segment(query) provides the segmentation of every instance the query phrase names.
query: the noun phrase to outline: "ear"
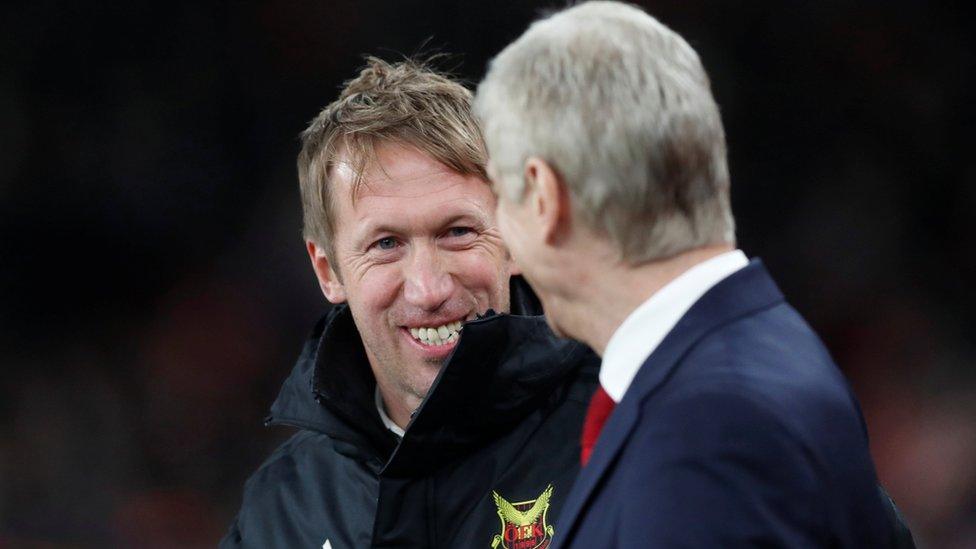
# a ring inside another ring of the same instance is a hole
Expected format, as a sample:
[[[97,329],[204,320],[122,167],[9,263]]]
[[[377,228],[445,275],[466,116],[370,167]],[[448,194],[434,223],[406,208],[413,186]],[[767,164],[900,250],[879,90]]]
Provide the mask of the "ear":
[[[571,219],[571,205],[569,192],[563,179],[549,163],[539,157],[531,157],[526,161],[525,170],[527,208],[531,208],[530,213],[539,225],[546,244],[555,244],[569,232]]]
[[[311,241],[306,241],[306,246],[313,269],[319,282],[320,287],[323,294],[330,303],[337,304],[342,303],[346,301],[346,295],[344,287],[329,260],[324,249]]]

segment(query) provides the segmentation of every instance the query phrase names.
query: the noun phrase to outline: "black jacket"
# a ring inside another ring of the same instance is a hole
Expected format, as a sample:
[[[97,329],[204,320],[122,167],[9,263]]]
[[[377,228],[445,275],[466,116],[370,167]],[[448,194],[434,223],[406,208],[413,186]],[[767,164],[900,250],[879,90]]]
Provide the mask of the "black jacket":
[[[402,442],[382,425],[374,403],[375,383],[348,308],[338,306],[317,325],[271,410],[267,424],[296,426],[300,430],[271,456],[246,483],[242,507],[220,547],[290,548],[353,547],[544,548],[561,530],[556,520],[578,472],[580,433],[586,407],[597,384],[599,358],[581,344],[554,338],[541,315],[539,303],[519,278],[512,283],[512,315],[494,315],[466,324],[461,340],[412,421]],[[914,548],[911,534],[895,505],[882,491],[898,548]]]
[[[243,506],[220,547],[321,548],[380,547],[545,547],[560,528],[553,523],[578,472],[580,432],[588,401],[596,387],[599,358],[582,344],[555,338],[540,315],[537,301],[518,280],[512,283],[512,315],[493,315],[465,324],[460,342],[400,441],[383,426],[374,403],[375,383],[349,310],[339,306],[319,323],[274,405],[268,423],[296,426],[300,430],[276,451],[245,484]]]

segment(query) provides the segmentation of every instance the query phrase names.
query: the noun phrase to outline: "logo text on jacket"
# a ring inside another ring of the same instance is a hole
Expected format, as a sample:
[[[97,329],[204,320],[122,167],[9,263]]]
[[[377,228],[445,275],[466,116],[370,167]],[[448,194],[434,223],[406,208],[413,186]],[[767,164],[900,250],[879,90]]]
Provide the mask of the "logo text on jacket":
[[[494,535],[491,544],[492,549],[547,549],[551,543],[554,532],[553,526],[547,524],[547,518],[553,487],[551,483],[537,499],[514,503],[510,503],[493,490],[492,495],[497,508],[497,513],[501,523],[501,533]]]

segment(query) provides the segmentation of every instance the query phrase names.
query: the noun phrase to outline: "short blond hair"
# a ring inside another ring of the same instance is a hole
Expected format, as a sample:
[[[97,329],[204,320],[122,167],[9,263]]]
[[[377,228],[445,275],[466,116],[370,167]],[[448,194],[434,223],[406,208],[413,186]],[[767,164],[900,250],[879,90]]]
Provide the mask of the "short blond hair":
[[[429,62],[410,59],[392,63],[373,57],[367,57],[367,64],[356,78],[346,82],[338,98],[321,111],[301,134],[302,148],[297,161],[304,220],[303,237],[321,246],[332,259],[335,224],[330,187],[332,167],[340,154],[352,161],[358,184],[367,165],[375,159],[375,149],[378,143],[389,142],[412,146],[463,175],[476,175],[487,181],[486,168],[487,154],[481,133],[471,111],[473,94],[460,83],[431,67]]]

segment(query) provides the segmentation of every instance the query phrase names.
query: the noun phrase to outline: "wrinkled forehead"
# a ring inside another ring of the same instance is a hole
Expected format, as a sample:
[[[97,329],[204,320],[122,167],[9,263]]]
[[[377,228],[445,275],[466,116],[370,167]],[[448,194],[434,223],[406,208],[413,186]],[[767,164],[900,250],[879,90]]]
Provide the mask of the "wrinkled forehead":
[[[419,146],[406,142],[361,138],[353,140],[347,139],[336,150],[330,162],[330,178],[348,183],[346,189],[354,201],[370,188],[387,184],[405,184],[435,181],[439,176],[462,175]]]
[[[366,161],[348,152],[338,155],[332,165],[333,207],[339,218],[349,216],[353,219],[382,216],[414,215],[423,212],[429,217],[465,215],[493,215],[495,200],[489,183],[477,175],[459,173],[413,146],[394,144],[381,144],[375,147]]]
[[[336,197],[340,196],[355,202],[361,186],[371,172],[375,172],[379,164],[376,160],[376,149],[372,140],[347,136],[340,139],[328,161],[329,179],[334,203]]]

